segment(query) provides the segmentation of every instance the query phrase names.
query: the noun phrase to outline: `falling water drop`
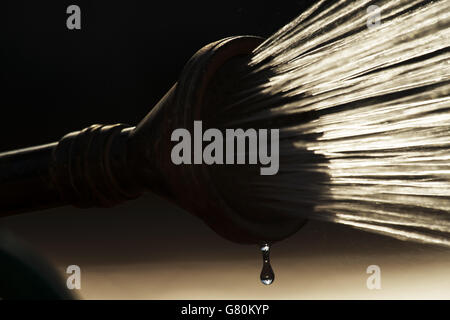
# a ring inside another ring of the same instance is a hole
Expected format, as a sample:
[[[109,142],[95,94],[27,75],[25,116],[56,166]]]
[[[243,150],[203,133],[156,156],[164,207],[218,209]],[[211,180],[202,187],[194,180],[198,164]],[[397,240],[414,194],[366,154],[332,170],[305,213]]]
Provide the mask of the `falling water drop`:
[[[270,262],[270,244],[264,242],[260,249],[262,253],[263,263],[263,265],[260,276],[261,282],[266,285],[269,285],[273,283],[275,276],[272,268]]]

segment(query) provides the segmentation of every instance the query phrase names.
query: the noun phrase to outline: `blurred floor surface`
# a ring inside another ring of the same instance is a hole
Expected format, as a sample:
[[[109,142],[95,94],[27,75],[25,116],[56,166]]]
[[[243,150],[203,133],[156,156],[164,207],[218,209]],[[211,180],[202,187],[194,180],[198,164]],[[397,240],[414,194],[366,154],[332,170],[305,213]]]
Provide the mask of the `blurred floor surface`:
[[[400,241],[351,229],[347,227],[318,222],[310,222],[294,236],[273,246],[271,258],[276,278],[273,285],[265,286],[260,283],[261,256],[257,247],[234,244],[219,237],[198,219],[154,196],[150,195],[141,199],[110,209],[91,209],[85,210],[67,207],[32,213],[1,219],[0,224],[31,244],[37,251],[55,265],[65,279],[67,265],[78,265],[81,269],[81,289],[78,293],[80,298],[89,299],[450,299],[450,250],[442,248]],[[381,290],[369,290],[365,283],[370,275],[365,272],[369,265],[378,265],[381,270]]]

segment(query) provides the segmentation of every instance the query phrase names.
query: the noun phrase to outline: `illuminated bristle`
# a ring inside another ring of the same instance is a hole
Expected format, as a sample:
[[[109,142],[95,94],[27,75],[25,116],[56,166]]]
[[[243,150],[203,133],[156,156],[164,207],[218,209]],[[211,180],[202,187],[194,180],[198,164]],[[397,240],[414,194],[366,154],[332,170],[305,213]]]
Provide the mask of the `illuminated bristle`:
[[[225,127],[276,127],[280,129],[280,173],[275,176],[236,181],[236,187],[247,201],[262,202],[284,215],[296,215],[343,224],[404,239],[450,246],[450,49],[450,1],[399,0],[373,1],[364,0],[340,1],[323,0],[276,33],[256,49],[249,64],[251,72],[242,76],[242,88],[232,96],[234,101],[221,109]],[[379,24],[371,26],[367,23],[371,17],[370,5],[379,8]],[[305,206],[311,206],[313,210],[303,210]]]

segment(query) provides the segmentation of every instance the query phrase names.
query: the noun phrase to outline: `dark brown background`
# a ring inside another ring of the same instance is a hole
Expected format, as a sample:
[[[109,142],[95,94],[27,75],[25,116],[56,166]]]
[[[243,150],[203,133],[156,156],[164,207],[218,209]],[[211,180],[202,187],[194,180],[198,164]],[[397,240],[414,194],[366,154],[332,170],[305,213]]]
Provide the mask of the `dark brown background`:
[[[229,298],[306,299],[325,298],[450,298],[450,252],[445,249],[403,242],[325,223],[311,222],[295,236],[273,247],[272,258],[277,280],[271,287],[265,287],[258,282],[261,261],[258,249],[252,246],[240,246],[219,238],[199,220],[153,196],[149,196],[113,209],[89,209],[62,208],[1,219],[0,224],[28,242],[63,274],[67,265],[78,264],[82,271],[82,289],[79,296],[86,298],[153,298],[162,299]],[[299,14],[310,1],[273,2],[269,5],[256,0],[243,3],[236,1],[182,1],[178,2],[130,1],[11,1],[2,1],[1,18],[1,52],[0,151],[53,141],[70,131],[80,129],[93,123],[108,123],[123,122],[133,124],[143,117],[173,83],[187,60],[196,50],[208,43],[230,35],[247,34],[267,36]],[[65,25],[68,4],[78,4],[82,11],[82,31],[68,31]],[[373,264],[380,265],[382,273],[382,291],[371,291],[366,288],[366,268]]]

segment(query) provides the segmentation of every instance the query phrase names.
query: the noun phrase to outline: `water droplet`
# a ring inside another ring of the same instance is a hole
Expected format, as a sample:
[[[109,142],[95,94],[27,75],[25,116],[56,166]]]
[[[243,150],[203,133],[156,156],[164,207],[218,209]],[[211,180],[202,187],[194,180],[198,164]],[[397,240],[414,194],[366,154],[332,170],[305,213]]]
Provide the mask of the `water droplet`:
[[[260,276],[261,281],[264,285],[268,285],[272,284],[275,278],[275,276],[272,268],[270,262],[270,245],[267,243],[263,243],[260,249],[262,253],[263,263],[263,265]]]

